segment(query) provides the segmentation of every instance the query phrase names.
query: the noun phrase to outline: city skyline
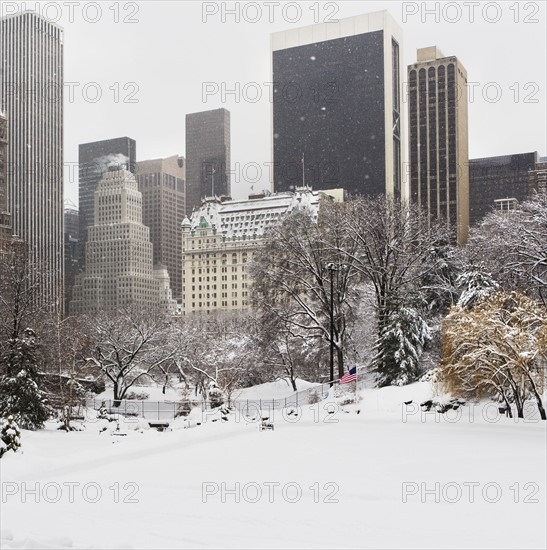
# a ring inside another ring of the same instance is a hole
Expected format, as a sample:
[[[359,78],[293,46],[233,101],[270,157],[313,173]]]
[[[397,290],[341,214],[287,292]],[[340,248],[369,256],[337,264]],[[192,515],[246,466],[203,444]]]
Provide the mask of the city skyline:
[[[119,23],[113,23],[117,13],[104,9],[97,23],[86,22],[76,7],[72,24],[67,11],[58,23],[65,29],[65,126],[65,199],[77,204],[77,144],[130,134],[139,144],[139,159],[165,157],[185,151],[184,118],[187,113],[223,107],[232,112],[232,193],[237,199],[246,196],[252,186],[256,192],[265,187],[268,180],[270,156],[270,117],[269,86],[254,87],[252,83],[269,83],[270,34],[326,20],[334,9],[313,10],[313,2],[303,2],[300,16],[284,17],[281,10],[274,11],[271,24],[266,13],[255,23],[250,22],[251,14],[241,14],[239,23],[227,14],[222,24],[222,13],[204,15],[200,4],[193,2],[138,2],[136,13],[127,10],[117,14]],[[545,89],[545,4],[537,4],[538,12],[532,12],[521,2],[501,5],[500,20],[494,23],[495,9],[483,14],[484,2],[476,8],[473,16],[465,9],[458,15],[454,9],[436,14],[413,13],[415,3],[405,2],[336,2],[336,19],[386,9],[403,29],[404,47],[403,69],[414,61],[417,49],[435,44],[457,56],[467,68],[469,76],[469,158],[477,158],[537,150],[542,157],[547,149],[545,133],[541,123],[546,118]],[[135,53],[122,63],[112,52],[119,51],[122,45]],[[92,100],[98,88],[102,95],[97,102],[86,102],[82,92],[83,88]],[[240,96],[221,94],[234,89],[239,82]],[[526,128],[526,132],[507,132],[507,127]],[[407,103],[404,99],[402,121],[407,120]],[[155,85],[159,73],[164,79],[161,88]],[[209,83],[207,98],[202,97],[203,86]],[[222,48],[209,48],[208,43],[223,44]],[[254,101],[257,91],[263,93],[260,101]],[[161,126],[161,120],[170,120],[170,125]]]

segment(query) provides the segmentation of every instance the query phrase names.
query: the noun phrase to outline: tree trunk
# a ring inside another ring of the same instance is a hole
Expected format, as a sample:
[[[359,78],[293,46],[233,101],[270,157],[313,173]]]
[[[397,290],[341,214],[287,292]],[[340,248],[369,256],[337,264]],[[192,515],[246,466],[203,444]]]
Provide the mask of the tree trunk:
[[[338,373],[340,379],[344,374],[344,355],[342,347],[338,347],[337,349],[337,353]]]
[[[113,398],[114,396],[113,405],[115,408],[119,407],[121,403],[121,397],[119,393],[119,385],[117,381],[114,381],[113,388]]]
[[[297,392],[297,388],[295,380],[292,374],[290,376],[290,380],[292,387],[293,391],[296,392]]]

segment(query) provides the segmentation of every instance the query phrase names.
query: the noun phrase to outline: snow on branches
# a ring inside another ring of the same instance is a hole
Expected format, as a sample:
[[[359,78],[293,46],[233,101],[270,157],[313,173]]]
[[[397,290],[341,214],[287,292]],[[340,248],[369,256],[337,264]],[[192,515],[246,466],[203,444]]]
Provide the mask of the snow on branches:
[[[439,376],[441,385],[447,393],[464,397],[498,397],[509,407],[514,402],[519,417],[524,417],[524,402],[528,399],[535,399],[541,418],[546,419],[545,409],[541,397],[544,387],[547,352],[547,311],[528,297],[516,292],[498,292],[484,299],[471,309],[455,306],[442,323],[442,359]]]

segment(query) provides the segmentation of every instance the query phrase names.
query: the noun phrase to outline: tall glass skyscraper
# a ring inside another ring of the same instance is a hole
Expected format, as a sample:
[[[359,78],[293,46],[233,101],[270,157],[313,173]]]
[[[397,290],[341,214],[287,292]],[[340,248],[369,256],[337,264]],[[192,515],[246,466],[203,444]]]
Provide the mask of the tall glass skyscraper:
[[[230,173],[230,112],[223,108],[188,114],[186,116],[186,211],[189,216],[194,209],[199,209],[203,198],[213,196],[229,196],[231,192]]]
[[[63,30],[57,25],[33,12],[27,11],[0,18],[0,110],[7,114],[7,175],[8,205],[12,218],[13,232],[26,242],[33,261],[40,271],[42,303],[53,309],[62,307],[63,275]]]
[[[272,109],[273,133],[272,144],[274,191],[288,191],[304,185],[318,189],[341,188],[352,194],[366,195],[389,194],[397,197],[406,195],[401,176],[404,145],[401,140],[401,108],[402,80],[401,76],[402,32],[386,10],[331,22],[274,33],[271,37],[273,94]]]

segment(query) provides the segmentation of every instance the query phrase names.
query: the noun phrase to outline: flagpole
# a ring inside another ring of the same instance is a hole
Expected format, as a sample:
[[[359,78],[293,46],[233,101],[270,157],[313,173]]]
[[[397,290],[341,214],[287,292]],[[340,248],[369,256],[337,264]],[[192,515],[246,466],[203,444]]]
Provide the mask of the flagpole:
[[[305,187],[305,155],[303,151],[302,156],[302,169],[303,167],[302,183],[303,187]]]

